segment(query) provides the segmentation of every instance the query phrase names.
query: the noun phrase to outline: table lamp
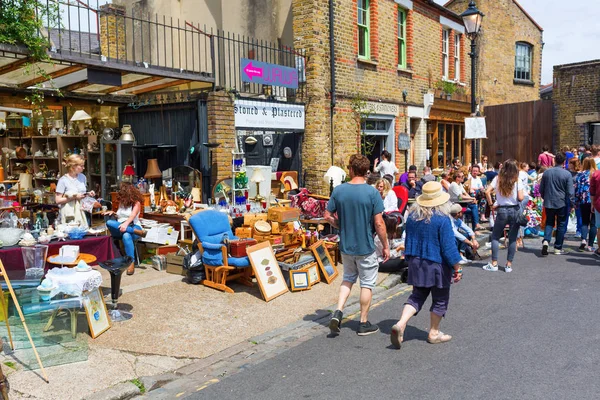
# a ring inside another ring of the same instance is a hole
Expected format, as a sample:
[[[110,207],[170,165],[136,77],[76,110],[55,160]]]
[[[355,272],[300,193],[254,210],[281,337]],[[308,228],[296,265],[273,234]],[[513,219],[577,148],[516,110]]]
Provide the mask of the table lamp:
[[[147,169],[144,178],[148,179],[148,180],[156,178],[162,178],[162,173],[159,168],[157,159],[149,159],[147,165]],[[154,199],[154,189],[151,189],[151,200],[152,204],[151,204],[153,211],[156,206]]]
[[[200,188],[196,187],[193,187],[191,190],[191,194],[193,202],[196,203],[201,203],[202,199],[201,198],[201,192]]]
[[[19,176],[19,181],[20,191],[23,192],[28,192],[32,190],[33,188],[32,184],[32,180],[33,178],[31,174],[27,173],[20,173]]]
[[[90,120],[93,118],[83,110],[77,110],[72,117],[71,116],[70,122],[78,122],[79,132],[82,135],[85,129],[85,121]]]
[[[256,189],[256,195],[253,199],[253,201],[258,202],[264,201],[264,196],[263,198],[260,194],[260,183],[265,181],[265,179],[260,169],[255,169],[250,179],[251,182],[256,183],[257,188]]]

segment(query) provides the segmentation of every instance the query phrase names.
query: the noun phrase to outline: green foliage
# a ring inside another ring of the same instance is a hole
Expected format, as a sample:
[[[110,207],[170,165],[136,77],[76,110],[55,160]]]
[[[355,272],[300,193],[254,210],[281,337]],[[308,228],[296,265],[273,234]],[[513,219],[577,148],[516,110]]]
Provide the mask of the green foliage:
[[[146,389],[144,385],[140,380],[136,378],[130,381],[132,383],[140,389],[140,393],[143,394],[146,392]]]
[[[353,111],[354,117],[358,125],[359,132],[361,137],[361,154],[366,156],[370,156],[374,149],[376,143],[374,140],[370,140],[370,136],[365,134],[364,130],[362,129],[363,123],[368,119],[372,112],[372,110],[368,109],[366,105],[366,99],[357,93],[351,100],[351,107]]]
[[[16,364],[13,362],[9,361],[5,361],[3,364],[10,368],[15,369],[16,369]]]
[[[454,82],[443,80],[438,80],[435,85],[435,88],[442,91],[447,95],[451,95],[457,91],[457,86]]]
[[[25,66],[25,70],[28,75],[42,76],[50,80],[50,76],[36,63],[43,62],[51,62],[47,53],[48,43],[46,27],[57,27],[60,13],[58,2],[48,2],[40,0],[0,0],[0,43],[27,47],[29,61]],[[40,108],[44,100],[44,94],[39,85],[26,99],[36,108]]]

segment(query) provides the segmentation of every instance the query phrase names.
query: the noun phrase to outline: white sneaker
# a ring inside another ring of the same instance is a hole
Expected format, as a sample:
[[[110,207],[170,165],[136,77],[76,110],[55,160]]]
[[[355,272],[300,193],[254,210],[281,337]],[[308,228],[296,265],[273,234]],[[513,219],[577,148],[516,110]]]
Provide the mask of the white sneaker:
[[[482,267],[482,269],[488,271],[492,272],[496,272],[498,271],[498,267],[497,265],[495,266],[490,262]]]
[[[485,249],[486,248],[488,249],[492,247],[492,243],[491,242],[487,242],[485,245]]]
[[[564,255],[569,254],[569,251],[565,249],[554,249],[554,254],[557,255]]]
[[[458,264],[463,265],[465,265],[469,263],[469,261],[464,259],[462,259],[462,260],[458,262]]]
[[[504,269],[505,272],[508,273],[512,272],[512,267],[507,265],[506,265]]]

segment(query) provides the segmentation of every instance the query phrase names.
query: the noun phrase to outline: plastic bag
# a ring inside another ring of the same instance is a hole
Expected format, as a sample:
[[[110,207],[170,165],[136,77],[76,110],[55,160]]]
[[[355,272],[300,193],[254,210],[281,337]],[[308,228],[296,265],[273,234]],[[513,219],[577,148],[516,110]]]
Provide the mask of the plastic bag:
[[[576,233],[577,229],[577,219],[574,212],[572,212],[569,216],[568,218],[567,233]]]
[[[183,268],[187,271],[186,275],[188,283],[194,284],[198,284],[205,279],[205,271],[200,251],[198,251],[186,255],[183,260]]]

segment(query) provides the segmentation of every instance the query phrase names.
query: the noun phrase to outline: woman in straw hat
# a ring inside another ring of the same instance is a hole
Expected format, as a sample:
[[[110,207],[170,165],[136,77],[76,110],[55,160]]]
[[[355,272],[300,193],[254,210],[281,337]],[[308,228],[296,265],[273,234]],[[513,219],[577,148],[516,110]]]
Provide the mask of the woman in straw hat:
[[[396,348],[400,349],[405,329],[410,318],[419,312],[430,294],[432,298],[432,305],[430,309],[431,325],[427,341],[433,344],[448,342],[452,337],[439,331],[439,325],[447,310],[451,283],[460,281],[462,274],[460,266],[461,257],[456,245],[450,218],[450,209],[449,194],[444,192],[440,183],[436,182],[428,182],[423,186],[422,193],[416,200],[409,210],[406,226],[405,254],[408,265],[408,284],[413,285],[413,292],[405,304],[401,318],[392,328],[391,335],[391,342]]]

